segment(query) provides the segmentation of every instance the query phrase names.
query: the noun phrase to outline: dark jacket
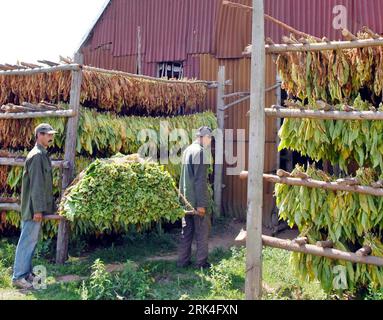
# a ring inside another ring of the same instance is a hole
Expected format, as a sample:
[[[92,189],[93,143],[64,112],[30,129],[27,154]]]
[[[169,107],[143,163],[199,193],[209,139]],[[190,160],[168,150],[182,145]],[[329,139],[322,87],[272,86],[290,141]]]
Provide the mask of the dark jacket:
[[[194,208],[202,207],[203,208],[208,208],[209,204],[208,181],[208,172],[210,161],[211,161],[208,153],[201,144],[195,142],[184,151],[182,159],[182,164],[180,182],[180,191]]]
[[[32,220],[34,213],[53,214],[55,210],[53,192],[53,184],[52,167],[50,159],[49,159],[47,150],[39,145],[37,144],[30,152],[27,157],[23,173],[21,200],[21,213],[23,221]]]

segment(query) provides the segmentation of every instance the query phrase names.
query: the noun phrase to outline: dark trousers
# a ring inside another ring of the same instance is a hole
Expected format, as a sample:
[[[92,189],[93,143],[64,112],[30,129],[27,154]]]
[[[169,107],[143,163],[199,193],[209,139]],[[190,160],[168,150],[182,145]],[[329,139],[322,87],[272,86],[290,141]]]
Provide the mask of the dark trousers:
[[[195,237],[197,246],[196,261],[197,266],[201,266],[208,262],[208,241],[211,224],[210,215],[206,215],[205,217],[196,216],[186,216],[183,221],[183,225],[180,243],[178,253],[178,266],[185,266],[189,264],[191,258],[192,246],[193,238]]]

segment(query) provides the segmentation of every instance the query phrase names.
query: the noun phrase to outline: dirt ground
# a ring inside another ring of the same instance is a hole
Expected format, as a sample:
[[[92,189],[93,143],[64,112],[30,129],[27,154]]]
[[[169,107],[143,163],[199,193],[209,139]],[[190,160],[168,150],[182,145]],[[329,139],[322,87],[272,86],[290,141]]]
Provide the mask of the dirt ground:
[[[209,241],[209,252],[213,251],[220,248],[225,249],[229,249],[234,246],[243,245],[243,243],[239,243],[235,241],[236,237],[237,237],[241,230],[246,228],[246,224],[234,219],[223,227],[216,230],[213,227]],[[297,230],[288,229],[277,234],[276,237],[284,239],[289,239],[291,240],[297,237],[298,233]],[[149,261],[157,261],[162,260],[169,261],[176,260],[177,256],[176,251],[175,253],[164,255],[154,256],[147,259]],[[272,230],[264,229],[263,234],[271,236],[272,234]],[[193,252],[195,252],[197,246],[193,242]]]

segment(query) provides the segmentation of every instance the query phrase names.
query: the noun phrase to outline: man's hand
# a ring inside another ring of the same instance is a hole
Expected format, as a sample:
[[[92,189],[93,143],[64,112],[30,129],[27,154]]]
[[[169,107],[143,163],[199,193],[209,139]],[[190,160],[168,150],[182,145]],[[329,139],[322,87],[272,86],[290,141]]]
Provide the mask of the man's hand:
[[[204,217],[206,214],[206,208],[198,207],[200,208],[197,208],[198,215],[202,217]]]
[[[33,221],[36,222],[42,222],[43,220],[43,214],[41,213],[35,213],[34,216]]]

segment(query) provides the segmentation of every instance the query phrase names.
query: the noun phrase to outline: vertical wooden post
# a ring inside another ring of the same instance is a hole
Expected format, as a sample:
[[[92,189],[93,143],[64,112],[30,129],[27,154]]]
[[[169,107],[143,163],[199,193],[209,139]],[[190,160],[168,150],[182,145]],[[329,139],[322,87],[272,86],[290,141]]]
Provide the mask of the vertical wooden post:
[[[215,157],[214,194],[214,198],[216,210],[216,216],[221,216],[222,204],[223,175],[224,147],[224,141],[225,113],[223,110],[225,103],[223,97],[225,93],[225,66],[219,66],[218,77],[217,102],[217,107],[218,131],[215,137]]]
[[[75,171],[75,162],[77,137],[80,107],[80,100],[82,77],[82,70],[77,71],[72,71],[72,80],[70,96],[70,108],[76,112],[76,115],[68,120],[67,127],[65,147],[65,153],[64,160],[69,163],[69,168],[63,169],[62,186],[62,193],[70,184],[73,180]],[[56,263],[59,264],[64,264],[68,257],[69,228],[68,221],[62,220],[59,225],[57,240]],[[83,64],[83,56],[79,53],[75,53],[74,62],[78,64]]]
[[[276,137],[277,141],[275,151],[277,154],[277,164],[276,168],[278,169],[281,168],[281,159],[279,151],[278,153],[278,148],[280,143],[280,139],[278,134],[280,130],[282,124],[282,120],[281,118],[277,118],[277,133]],[[276,95],[277,105],[282,105],[282,90],[281,85],[276,89]],[[276,73],[276,82],[280,84],[281,84],[281,78],[280,77],[278,71]]]
[[[139,25],[137,28],[137,69],[138,75],[142,75],[142,43],[141,28]]]
[[[248,200],[247,223],[247,248],[246,271],[246,283],[245,288],[247,300],[261,299],[262,295],[262,226],[263,192],[264,155],[265,141],[265,114],[264,110],[265,98],[265,58],[264,27],[264,0],[253,0],[252,41],[251,76],[250,126],[249,147]]]

